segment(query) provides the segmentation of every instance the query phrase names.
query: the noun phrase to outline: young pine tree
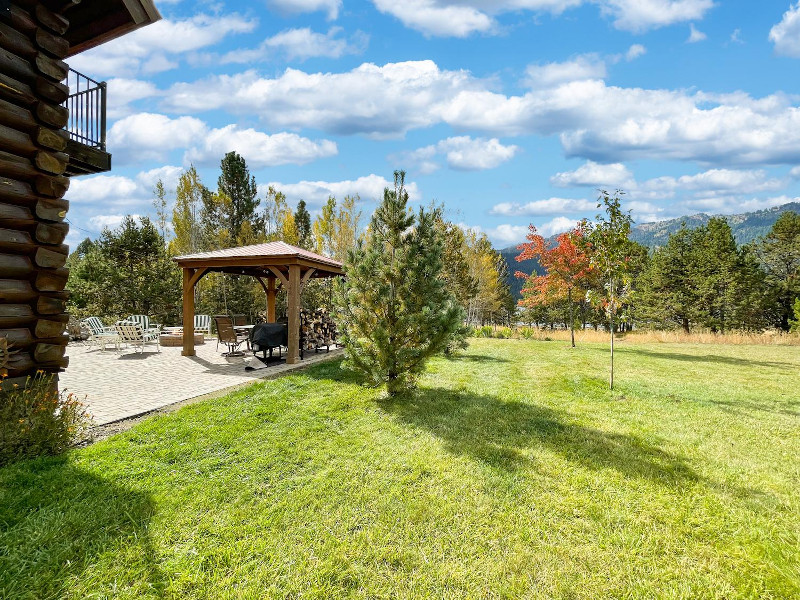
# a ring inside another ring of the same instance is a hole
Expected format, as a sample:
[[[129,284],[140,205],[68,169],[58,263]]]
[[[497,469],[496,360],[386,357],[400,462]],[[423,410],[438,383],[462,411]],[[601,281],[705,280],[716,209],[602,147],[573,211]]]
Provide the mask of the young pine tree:
[[[365,242],[360,242],[349,253],[345,265],[346,279],[340,284],[337,300],[347,357],[346,366],[361,375],[366,382],[375,385],[385,384],[390,397],[409,391],[431,356],[444,350],[463,322],[463,312],[441,277],[443,244],[441,234],[435,226],[435,213],[421,209],[416,216],[407,207],[408,195],[404,187],[404,172],[395,172],[395,189],[384,191],[384,199],[373,215]]]

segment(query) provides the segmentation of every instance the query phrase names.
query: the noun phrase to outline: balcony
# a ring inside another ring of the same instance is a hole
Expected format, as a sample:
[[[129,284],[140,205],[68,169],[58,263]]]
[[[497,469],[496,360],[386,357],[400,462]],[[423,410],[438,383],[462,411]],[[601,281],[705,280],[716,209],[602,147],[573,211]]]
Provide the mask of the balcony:
[[[70,68],[67,81],[71,93],[64,105],[69,111],[69,120],[66,127],[69,137],[65,152],[70,156],[65,175],[72,176],[95,174],[111,170],[111,156],[106,150],[106,105],[107,91],[105,82],[98,82]]]

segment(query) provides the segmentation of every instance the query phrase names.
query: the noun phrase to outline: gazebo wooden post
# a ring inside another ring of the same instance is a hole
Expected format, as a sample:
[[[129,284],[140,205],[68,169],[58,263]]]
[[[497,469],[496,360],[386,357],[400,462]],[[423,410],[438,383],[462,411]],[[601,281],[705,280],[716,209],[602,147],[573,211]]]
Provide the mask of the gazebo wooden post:
[[[300,288],[301,284],[300,269],[300,265],[294,264],[289,266],[289,273],[287,295],[288,293],[288,355],[286,360],[287,364],[294,364],[300,361],[299,351],[300,339]]]
[[[269,277],[267,283],[267,323],[276,323],[276,277]]]
[[[183,268],[183,347],[182,356],[195,356],[194,339],[194,314],[195,310],[194,299],[194,286],[196,282],[192,281],[195,273],[195,269],[189,268]]]

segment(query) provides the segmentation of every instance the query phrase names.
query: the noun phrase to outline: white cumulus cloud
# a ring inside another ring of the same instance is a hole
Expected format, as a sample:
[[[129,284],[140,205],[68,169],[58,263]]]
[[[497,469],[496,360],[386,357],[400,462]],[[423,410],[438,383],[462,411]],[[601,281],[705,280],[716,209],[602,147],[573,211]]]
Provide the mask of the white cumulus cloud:
[[[607,74],[605,62],[596,54],[588,54],[578,56],[571,60],[564,62],[557,62],[540,65],[529,65],[526,71],[528,82],[531,87],[547,88],[569,82],[591,79],[604,79]]]
[[[181,20],[165,19],[77,55],[70,59],[70,66],[93,77],[131,77],[141,73],[148,74],[176,68],[179,64],[174,60],[174,56],[217,44],[230,34],[251,32],[258,22],[234,14],[218,16],[199,14],[189,19]]]
[[[647,50],[645,46],[641,44],[632,44],[629,48],[625,56],[626,60],[630,62],[643,55],[646,54]]]
[[[568,9],[590,3],[599,5],[602,13],[612,18],[615,28],[637,33],[677,23],[701,19],[713,6],[713,0],[410,0],[400,3],[389,0],[372,0],[377,9],[398,19],[407,27],[414,29],[428,36],[442,36],[465,37],[475,33],[492,33],[500,30],[496,20],[497,15],[524,10],[536,13],[549,13],[557,15]]]
[[[109,151],[114,154],[123,162],[128,159],[143,160],[162,160],[170,150],[188,147],[204,137],[208,129],[207,125],[200,119],[186,116],[173,119],[162,114],[146,113],[137,113],[117,121],[110,129],[107,136]]]
[[[588,211],[596,209],[597,202],[583,199],[573,199],[553,197],[545,200],[533,201],[523,204],[505,202],[497,204],[489,211],[493,214],[507,216],[530,216],[547,215],[580,212]]]
[[[441,167],[434,159],[438,156],[444,156],[449,167],[456,170],[472,171],[492,169],[512,159],[520,149],[516,145],[503,145],[498,139],[472,138],[468,136],[459,136],[445,139],[436,144],[424,147],[408,153],[397,158],[400,162],[416,165],[420,172],[429,174]]]
[[[800,0],[798,2],[790,6],[779,23],[772,27],[769,34],[769,39],[774,45],[775,50],[777,54],[796,58],[800,58]]]
[[[690,34],[687,39],[687,43],[696,43],[707,39],[707,35],[699,30],[695,27],[694,23],[690,23]]]
[[[630,188],[634,183],[633,175],[624,164],[619,163],[607,164],[600,164],[592,161],[588,161],[574,171],[560,172],[550,178],[550,183],[558,187],[586,186],[606,189],[617,188]]]
[[[221,109],[241,114],[258,114],[271,129],[319,129],[337,134],[363,134],[375,138],[400,137],[410,130],[427,128],[444,123],[460,131],[471,131],[493,137],[558,135],[566,155],[608,164],[643,159],[696,161],[709,165],[796,164],[800,161],[800,110],[794,97],[779,92],[759,99],[744,93],[712,94],[700,91],[614,87],[599,79],[583,79],[530,90],[520,95],[506,95],[491,89],[491,84],[464,71],[442,70],[432,60],[378,65],[367,63],[344,73],[307,73],[293,68],[274,78],[266,78],[253,71],[177,84],[165,92],[164,108],[183,114]]]
[[[226,64],[234,63],[245,64],[272,59],[282,56],[290,60],[304,60],[315,57],[339,58],[348,54],[358,54],[364,51],[368,41],[368,36],[362,32],[356,32],[349,40],[340,36],[343,30],[338,27],[333,27],[325,34],[313,31],[309,28],[299,28],[286,30],[264,40],[256,49],[240,49],[229,52],[220,57],[209,57],[209,61],[216,61]]]
[[[483,231],[486,233],[492,243],[496,247],[505,247],[518,244],[524,241],[528,231],[528,227],[522,225],[502,224],[495,227],[483,229],[479,227],[473,229]]]
[[[290,202],[295,202],[301,199],[313,204],[323,204],[329,196],[333,196],[340,200],[346,196],[358,195],[362,201],[382,201],[385,188],[394,189],[394,183],[378,175],[371,174],[356,179],[332,182],[328,181],[302,181],[294,183],[271,182],[266,184],[285,194]],[[411,202],[417,202],[421,200],[420,192],[416,183],[407,181],[405,186]]]
[[[107,228],[110,229],[116,229],[122,222],[126,215],[95,215],[89,219],[89,225],[94,229],[100,231]],[[133,214],[132,217],[138,220],[141,216],[137,214]]]
[[[314,141],[296,134],[283,132],[270,135],[253,129],[241,129],[234,125],[229,125],[221,128],[209,130],[202,140],[187,151],[185,161],[202,164],[216,164],[227,152],[234,151],[245,157],[249,165],[255,168],[293,164],[304,164],[320,158],[335,156],[338,152],[337,144],[329,140],[320,140]]]
[[[163,161],[171,150],[185,149],[184,161],[202,164],[215,164],[229,151],[238,151],[254,168],[290,164],[305,164],[317,159],[333,156],[338,153],[337,144],[329,140],[311,140],[293,133],[280,132],[270,135],[251,128],[243,129],[233,124],[218,128],[211,128],[203,121],[194,117],[180,117],[173,119],[165,115],[149,113],[138,113],[117,121],[108,132],[108,148],[117,154],[120,162],[146,159]]]

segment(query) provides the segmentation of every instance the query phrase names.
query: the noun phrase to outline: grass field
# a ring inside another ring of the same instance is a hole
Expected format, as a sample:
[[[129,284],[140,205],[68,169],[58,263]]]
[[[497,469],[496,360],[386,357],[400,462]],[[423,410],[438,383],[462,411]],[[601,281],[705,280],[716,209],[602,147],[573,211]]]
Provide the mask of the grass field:
[[[800,351],[788,346],[620,344],[617,357],[617,390],[606,391],[607,347],[589,343],[571,351],[563,341],[475,340],[462,358],[434,360],[415,397],[390,402],[356,385],[334,362],[145,422],[130,431],[57,459],[36,460],[0,470],[0,597],[5,598],[572,598],[800,598]]]

